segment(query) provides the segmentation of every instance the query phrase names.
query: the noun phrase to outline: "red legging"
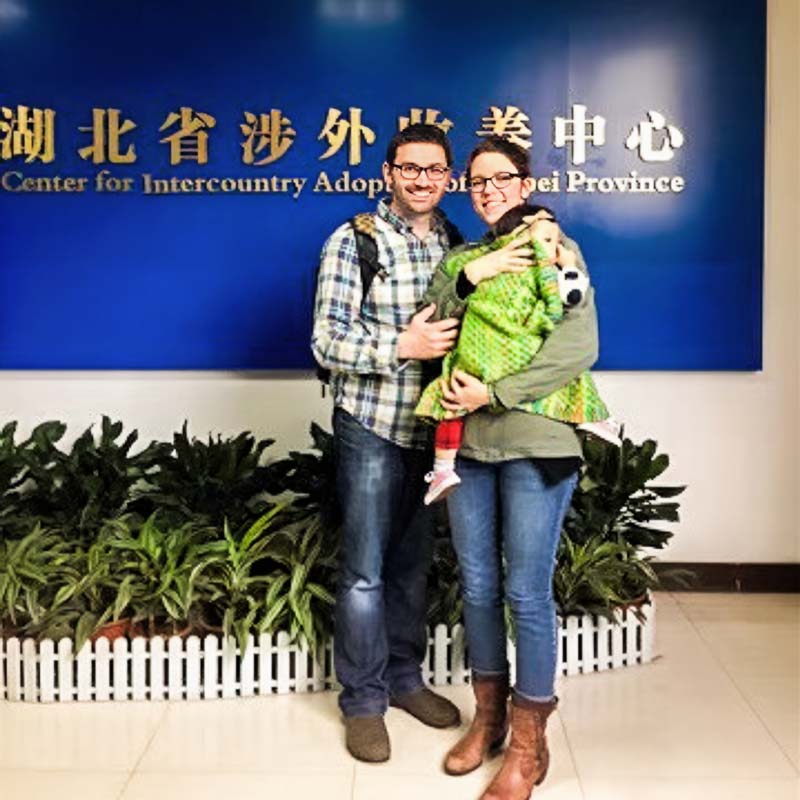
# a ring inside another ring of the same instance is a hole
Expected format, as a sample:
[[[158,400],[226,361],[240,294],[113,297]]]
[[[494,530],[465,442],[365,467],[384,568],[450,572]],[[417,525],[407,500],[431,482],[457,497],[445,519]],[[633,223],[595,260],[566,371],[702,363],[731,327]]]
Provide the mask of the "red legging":
[[[439,422],[436,428],[434,442],[435,450],[457,450],[460,448],[463,436],[464,418],[460,417]]]

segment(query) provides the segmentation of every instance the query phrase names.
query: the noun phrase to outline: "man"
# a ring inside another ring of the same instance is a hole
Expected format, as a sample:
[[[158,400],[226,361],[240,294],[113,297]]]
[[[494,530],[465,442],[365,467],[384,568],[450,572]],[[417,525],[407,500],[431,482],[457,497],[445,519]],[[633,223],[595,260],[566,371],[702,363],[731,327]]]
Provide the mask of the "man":
[[[334,657],[337,676],[343,687],[339,702],[345,721],[347,750],[360,761],[387,761],[391,751],[383,716],[389,704],[405,709],[424,723],[438,728],[460,724],[458,708],[423,685],[420,665],[428,648],[425,627],[427,577],[432,541],[430,511],[422,503],[430,434],[413,415],[422,387],[422,360],[438,359],[456,342],[457,320],[430,321],[436,306],[416,311],[436,266],[458,234],[436,208],[448,185],[452,160],[450,145],[441,129],[430,125],[412,125],[392,137],[382,172],[391,196],[380,201],[373,221],[379,271],[364,295],[354,228],[350,222],[339,227],[324,245],[317,289],[312,349],[318,363],[331,372],[337,492],[343,517],[335,625]]]

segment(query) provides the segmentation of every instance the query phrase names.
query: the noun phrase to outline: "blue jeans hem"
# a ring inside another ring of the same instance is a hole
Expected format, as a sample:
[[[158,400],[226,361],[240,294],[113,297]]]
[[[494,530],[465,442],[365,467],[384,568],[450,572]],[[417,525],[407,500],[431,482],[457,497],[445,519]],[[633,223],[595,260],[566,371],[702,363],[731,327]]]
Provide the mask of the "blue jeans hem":
[[[513,695],[517,696],[526,701],[541,703],[546,703],[556,699],[556,695],[553,693],[547,696],[528,695],[520,691],[515,687],[512,691]]]
[[[346,708],[340,704],[340,711],[345,718],[358,717],[383,716],[388,708],[388,699],[380,703],[360,703],[353,705],[348,704]]]
[[[489,670],[477,669],[473,668],[471,671],[473,677],[492,677],[505,676],[509,674],[509,669],[499,670]]]
[[[400,695],[410,694],[425,688],[425,684],[421,677],[419,677],[413,681],[405,681],[398,685],[393,686],[390,690],[390,696],[396,697]]]

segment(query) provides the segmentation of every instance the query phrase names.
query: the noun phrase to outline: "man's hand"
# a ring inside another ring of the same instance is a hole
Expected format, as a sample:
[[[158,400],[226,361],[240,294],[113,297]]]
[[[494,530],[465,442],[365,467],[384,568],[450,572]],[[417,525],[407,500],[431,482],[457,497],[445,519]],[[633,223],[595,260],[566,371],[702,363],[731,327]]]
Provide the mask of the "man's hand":
[[[474,285],[478,285],[481,281],[490,279],[502,273],[523,273],[534,264],[534,252],[531,246],[529,234],[511,240],[508,244],[501,248],[478,258],[466,265],[464,271],[469,281]]]
[[[453,411],[463,410],[470,412],[489,404],[490,400],[488,387],[477,378],[461,370],[455,369],[452,374],[450,384],[442,381],[442,392],[443,396],[442,405],[446,410]]]
[[[453,346],[457,338],[460,321],[458,319],[450,318],[436,322],[428,322],[436,308],[436,304],[430,304],[413,316],[408,326],[400,335],[398,339],[398,358],[403,359],[414,359],[425,360],[439,358],[446,354]]]

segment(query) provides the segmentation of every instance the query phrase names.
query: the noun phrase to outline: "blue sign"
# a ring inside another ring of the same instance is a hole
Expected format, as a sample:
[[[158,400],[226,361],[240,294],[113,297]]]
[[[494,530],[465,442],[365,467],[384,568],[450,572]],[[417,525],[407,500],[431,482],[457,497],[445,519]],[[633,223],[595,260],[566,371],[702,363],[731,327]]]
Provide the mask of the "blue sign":
[[[552,207],[585,254],[597,292],[603,370],[755,370],[761,368],[765,65],[765,0],[667,0],[645,7],[632,0],[576,0],[563,4],[441,2],[322,0],[286,4],[210,2],[114,4],[92,0],[76,5],[44,0],[1,0],[0,25],[0,369],[308,369],[314,278],[323,241],[335,227],[357,211],[372,209],[383,190],[380,168],[390,136],[407,121],[431,121],[448,129],[459,167],[479,137],[496,131],[514,137],[530,150],[539,202]],[[457,177],[442,207],[470,238],[483,233]]]

